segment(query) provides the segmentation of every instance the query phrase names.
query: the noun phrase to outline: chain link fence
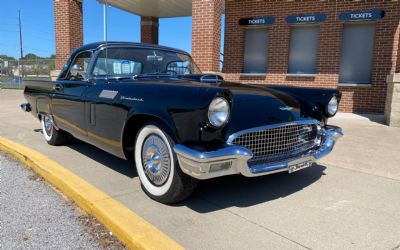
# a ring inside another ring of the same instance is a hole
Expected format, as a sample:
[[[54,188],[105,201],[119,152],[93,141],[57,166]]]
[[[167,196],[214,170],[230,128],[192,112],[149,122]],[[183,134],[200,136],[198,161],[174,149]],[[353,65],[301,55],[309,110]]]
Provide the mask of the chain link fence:
[[[23,87],[23,81],[27,79],[32,80],[50,80],[51,76],[50,72],[55,69],[55,59],[48,59],[37,58],[33,59],[13,60],[0,59],[0,88],[14,88],[18,89]]]

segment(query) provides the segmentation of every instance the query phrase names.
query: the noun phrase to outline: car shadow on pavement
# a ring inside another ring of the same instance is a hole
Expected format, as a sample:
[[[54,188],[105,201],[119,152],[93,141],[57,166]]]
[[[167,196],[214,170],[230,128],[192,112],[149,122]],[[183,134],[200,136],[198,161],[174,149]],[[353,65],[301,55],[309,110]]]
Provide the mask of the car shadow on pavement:
[[[324,175],[325,166],[315,164],[314,166],[304,169],[292,174],[286,172],[259,177],[249,178],[239,175],[228,176],[207,180],[199,181],[199,185],[193,195],[183,202],[178,203],[172,206],[185,206],[199,213],[207,213],[231,207],[248,207],[288,196],[298,192],[317,181]],[[121,159],[84,142],[74,139],[65,146],[67,146],[77,152],[88,157],[97,162],[115,171],[131,178],[137,177],[137,173],[133,163],[134,162]]]
[[[137,173],[134,164],[130,161],[125,160],[108,153],[96,147],[84,142],[80,141],[76,139],[72,139],[66,146],[74,150],[79,153],[84,155],[101,164],[119,173],[132,178],[137,177]]]
[[[322,175],[325,175],[324,171],[326,167],[319,165],[315,165],[309,168],[304,169],[292,174],[288,174],[287,172],[259,177],[248,178],[238,175],[212,179],[200,182],[198,187],[192,197],[185,201],[176,205],[178,206],[186,206],[199,213],[206,213],[231,207],[248,207],[288,196],[300,191],[320,179]]]

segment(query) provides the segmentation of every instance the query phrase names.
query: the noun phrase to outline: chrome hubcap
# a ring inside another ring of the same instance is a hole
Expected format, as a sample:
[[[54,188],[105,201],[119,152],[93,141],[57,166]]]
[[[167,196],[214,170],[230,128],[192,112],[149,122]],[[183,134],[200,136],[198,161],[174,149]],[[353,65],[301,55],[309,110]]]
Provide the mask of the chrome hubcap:
[[[170,156],[168,148],[166,144],[159,136],[155,135],[150,135],[145,141],[143,145],[142,152],[142,162],[144,171],[149,181],[158,186],[163,185],[167,180],[170,172],[171,162]]]
[[[44,123],[45,131],[48,136],[51,136],[53,126],[52,125],[51,118],[47,115],[42,119],[44,119]]]

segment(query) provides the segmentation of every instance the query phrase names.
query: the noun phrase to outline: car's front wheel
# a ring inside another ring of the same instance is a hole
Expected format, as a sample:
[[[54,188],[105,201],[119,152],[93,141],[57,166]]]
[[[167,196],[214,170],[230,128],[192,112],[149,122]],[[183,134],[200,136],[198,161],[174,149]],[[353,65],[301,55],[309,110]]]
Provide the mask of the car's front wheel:
[[[44,137],[47,143],[55,146],[64,144],[68,139],[69,135],[65,132],[61,130],[57,130],[54,126],[51,116],[46,114],[47,115],[42,115],[41,119],[42,131]]]
[[[183,173],[179,168],[175,153],[173,152],[174,142],[163,127],[155,123],[150,123],[144,125],[139,131],[136,138],[135,147],[135,163],[138,175],[140,179],[143,189],[149,197],[162,203],[169,204],[178,202],[188,197],[195,189],[197,181],[191,177]]]

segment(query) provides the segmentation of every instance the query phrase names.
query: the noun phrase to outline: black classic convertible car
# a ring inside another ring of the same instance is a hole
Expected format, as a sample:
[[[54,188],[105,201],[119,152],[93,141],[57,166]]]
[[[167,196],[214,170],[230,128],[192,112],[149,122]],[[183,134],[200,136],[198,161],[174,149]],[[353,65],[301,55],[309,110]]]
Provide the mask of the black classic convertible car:
[[[173,203],[184,199],[192,193],[198,180],[236,174],[252,177],[286,171],[290,173],[309,166],[315,161],[331,152],[335,142],[342,134],[341,129],[327,124],[327,120],[336,114],[341,95],[339,91],[332,89],[300,88],[296,87],[255,85],[228,82],[216,74],[202,74],[188,53],[176,49],[160,46],[120,42],[91,43],[75,50],[66,63],[56,81],[25,81],[25,96],[28,102],[21,105],[23,110],[30,112],[41,121],[44,138],[51,145],[64,144],[71,135],[121,158],[133,160],[144,191],[152,198],[163,203]]]

